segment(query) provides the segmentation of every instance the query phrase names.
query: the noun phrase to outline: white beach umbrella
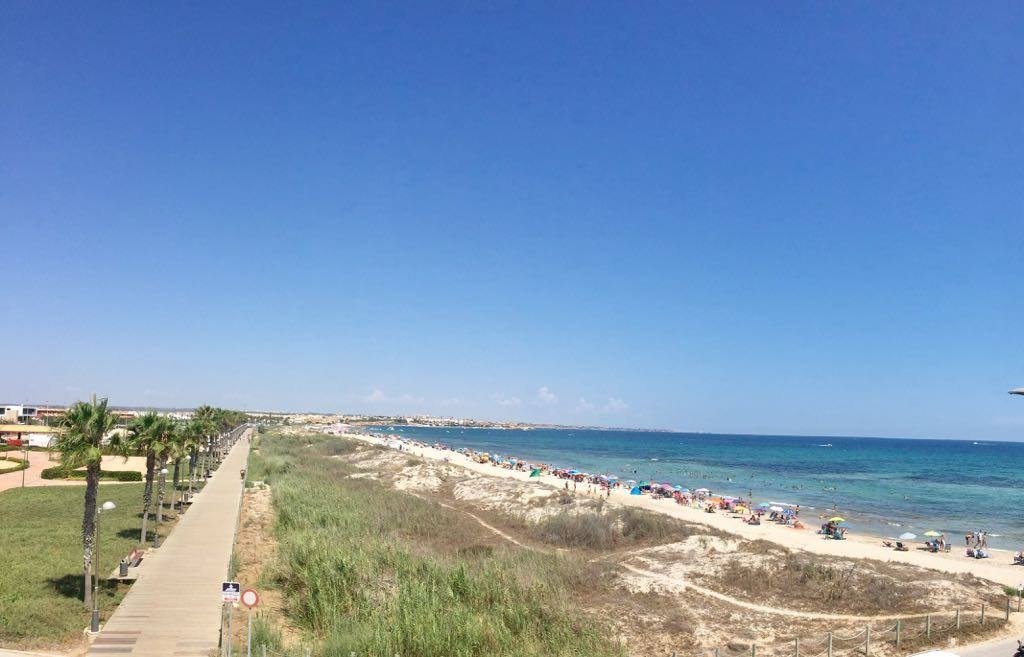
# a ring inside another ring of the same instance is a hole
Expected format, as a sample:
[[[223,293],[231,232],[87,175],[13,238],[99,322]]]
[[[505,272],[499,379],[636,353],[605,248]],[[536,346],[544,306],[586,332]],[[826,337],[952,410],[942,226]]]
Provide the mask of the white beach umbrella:
[[[898,539],[905,540],[912,540],[917,538],[916,534],[908,532],[907,532],[900,535]]]
[[[783,511],[782,507],[778,506],[772,506],[768,509],[773,512],[780,513]]]

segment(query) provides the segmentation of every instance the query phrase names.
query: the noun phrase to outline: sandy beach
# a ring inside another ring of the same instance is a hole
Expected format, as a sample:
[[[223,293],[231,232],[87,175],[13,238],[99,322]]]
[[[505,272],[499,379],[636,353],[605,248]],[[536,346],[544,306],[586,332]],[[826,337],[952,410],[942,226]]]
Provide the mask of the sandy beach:
[[[759,525],[748,525],[735,516],[725,512],[710,514],[699,509],[679,504],[670,499],[653,499],[647,495],[636,496],[621,488],[611,490],[611,499],[622,505],[639,507],[715,528],[751,540],[767,540],[787,547],[817,554],[904,563],[945,572],[970,574],[1016,588],[1024,579],[1024,567],[1012,565],[1012,552],[1004,550],[990,550],[992,557],[978,560],[964,556],[962,545],[955,542],[951,553],[936,553],[915,549],[923,544],[919,541],[909,542],[910,552],[899,552],[883,546],[881,537],[847,534],[847,540],[833,540],[816,533],[819,523],[818,518],[803,518],[808,528],[798,529],[766,522]],[[413,454],[430,459],[449,462],[488,476],[515,479],[555,489],[564,487],[565,481],[549,474],[531,478],[528,473],[477,462],[458,452],[417,445],[406,448]],[[348,437],[386,447],[394,441],[361,434],[344,434]],[[580,485],[575,494],[586,495],[587,485]]]

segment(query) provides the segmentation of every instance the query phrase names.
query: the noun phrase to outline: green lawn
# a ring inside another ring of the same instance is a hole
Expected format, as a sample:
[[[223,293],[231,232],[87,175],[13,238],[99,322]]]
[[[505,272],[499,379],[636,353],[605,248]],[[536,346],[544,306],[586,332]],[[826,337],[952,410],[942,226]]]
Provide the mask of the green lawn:
[[[82,572],[82,549],[81,532],[84,486],[74,486],[17,488],[0,493],[0,557],[4,561],[0,567],[0,647],[34,647],[53,646],[77,640],[89,621],[90,615],[81,602]],[[115,502],[117,510],[103,513],[100,544],[103,574],[110,574],[121,558],[136,546],[139,538],[142,484],[100,484],[98,500],[100,504],[108,500]],[[127,589],[101,588],[102,617],[107,617]]]

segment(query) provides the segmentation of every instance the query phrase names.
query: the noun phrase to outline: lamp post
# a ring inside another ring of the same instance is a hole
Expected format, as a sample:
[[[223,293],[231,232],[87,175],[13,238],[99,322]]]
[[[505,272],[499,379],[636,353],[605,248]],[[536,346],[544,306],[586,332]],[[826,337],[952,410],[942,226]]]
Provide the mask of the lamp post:
[[[161,543],[159,534],[160,522],[163,512],[163,499],[161,498],[159,502],[159,507],[157,514],[155,526],[153,545],[154,548],[159,548]],[[161,478],[160,485],[162,491],[165,486],[166,478],[168,472],[168,468],[162,468],[159,472]]]
[[[26,483],[26,472],[28,468],[28,464],[27,451],[28,443],[27,439],[22,441],[23,453],[23,458],[25,467],[22,470],[22,478],[21,487],[24,488]]]
[[[106,501],[96,512],[95,546],[92,565],[94,582],[93,591],[93,605],[90,630],[93,634],[99,632],[99,595],[100,567],[99,561],[101,536],[100,529],[100,519],[102,511],[113,511],[116,507],[115,503],[111,501]]]

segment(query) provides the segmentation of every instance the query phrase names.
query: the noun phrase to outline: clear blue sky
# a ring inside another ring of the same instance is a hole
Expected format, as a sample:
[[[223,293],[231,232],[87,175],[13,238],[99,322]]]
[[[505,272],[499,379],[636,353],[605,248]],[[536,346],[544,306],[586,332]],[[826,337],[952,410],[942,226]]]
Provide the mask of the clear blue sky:
[[[4,302],[0,401],[67,402],[96,391],[125,406],[215,404],[248,408],[407,412],[732,432],[1024,439],[1024,400],[1005,393],[1024,382],[1024,3],[951,3],[463,3],[191,3],[96,5],[7,2],[0,25],[0,216]]]

